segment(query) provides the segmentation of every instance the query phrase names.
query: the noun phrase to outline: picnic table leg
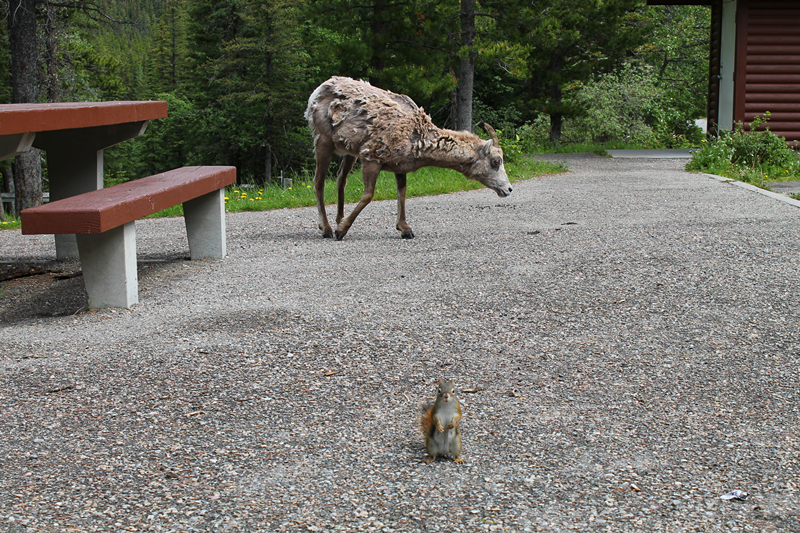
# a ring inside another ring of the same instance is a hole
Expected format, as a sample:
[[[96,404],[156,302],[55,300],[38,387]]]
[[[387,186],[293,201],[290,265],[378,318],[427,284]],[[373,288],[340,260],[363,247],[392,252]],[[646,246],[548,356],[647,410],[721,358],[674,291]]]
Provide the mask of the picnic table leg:
[[[225,205],[224,188],[183,203],[185,224],[186,224],[191,259],[216,258],[224,258],[226,253]]]
[[[141,121],[133,123],[115,124],[105,126],[41,132],[36,134],[32,146],[46,151],[50,190],[50,200],[53,201],[103,188],[103,149],[123,141],[143,134],[147,127],[149,121]],[[57,259],[65,259],[79,256],[74,235],[55,235]]]
[[[102,233],[76,235],[85,286],[89,299],[89,307],[93,309],[109,307],[130,307],[138,302],[138,276],[137,272],[135,222],[130,222]]]
[[[103,187],[103,150],[82,151],[76,150],[67,144],[65,149],[60,149],[51,148],[47,153],[48,170],[50,174],[50,202],[99,189]],[[78,257],[78,248],[75,235],[57,235],[55,237],[57,259],[64,259]]]

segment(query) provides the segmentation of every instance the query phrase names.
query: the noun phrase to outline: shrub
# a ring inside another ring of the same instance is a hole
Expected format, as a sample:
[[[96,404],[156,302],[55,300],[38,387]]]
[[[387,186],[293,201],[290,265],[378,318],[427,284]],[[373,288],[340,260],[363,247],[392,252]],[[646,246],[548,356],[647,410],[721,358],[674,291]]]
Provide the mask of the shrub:
[[[519,123],[521,116],[518,110],[511,104],[496,109],[489,107],[476,97],[473,102],[473,121],[475,131],[481,131],[483,122],[488,123],[496,130],[500,130],[510,132],[514,130],[515,125]]]
[[[565,119],[562,131],[562,140],[564,144],[661,148],[681,148],[699,146],[703,137],[703,132],[687,114],[686,106],[671,100],[665,91],[658,86],[657,77],[651,68],[635,66],[628,64],[616,72],[605,74],[592,81],[565,91],[565,96],[578,103],[583,113]],[[524,151],[548,151],[553,149],[549,139],[549,117],[542,113],[534,120],[517,129],[516,133]]]
[[[668,106],[657,109],[655,113],[655,121],[653,128],[657,141],[657,145],[664,148],[689,148],[701,146],[704,136],[702,129],[695,124],[694,121],[687,120],[681,111],[674,107]]]
[[[722,132],[718,138],[704,142],[687,165],[687,170],[708,172],[752,183],[761,186],[766,181],[800,177],[800,156],[786,144],[785,140],[772,133],[766,125],[769,118],[768,112],[765,117],[758,117],[752,122],[749,133],[741,123],[737,123],[733,132]],[[764,130],[758,129],[764,124]]]
[[[507,161],[516,161],[524,152],[520,136],[516,134],[512,137],[505,135],[503,131],[498,131],[499,142],[504,155],[504,159]]]
[[[654,111],[662,92],[655,84],[655,79],[649,69],[627,65],[619,71],[607,74],[579,88],[574,97],[583,104],[586,113],[569,121],[565,134],[579,142],[591,142],[601,144],[611,141],[652,146],[656,144],[656,137],[650,125],[653,121]]]
[[[553,146],[549,136],[550,120],[547,115],[539,114],[533,123],[527,123],[517,129],[516,133],[522,150],[528,153],[533,153],[552,150]]]

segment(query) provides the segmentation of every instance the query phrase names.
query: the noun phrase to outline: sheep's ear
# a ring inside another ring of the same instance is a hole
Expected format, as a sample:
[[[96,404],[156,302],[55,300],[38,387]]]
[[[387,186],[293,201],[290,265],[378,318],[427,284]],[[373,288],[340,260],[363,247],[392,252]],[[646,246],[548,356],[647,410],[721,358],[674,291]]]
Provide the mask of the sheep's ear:
[[[493,140],[489,139],[486,143],[481,149],[481,156],[484,158],[488,158],[491,154],[491,149],[493,144]]]

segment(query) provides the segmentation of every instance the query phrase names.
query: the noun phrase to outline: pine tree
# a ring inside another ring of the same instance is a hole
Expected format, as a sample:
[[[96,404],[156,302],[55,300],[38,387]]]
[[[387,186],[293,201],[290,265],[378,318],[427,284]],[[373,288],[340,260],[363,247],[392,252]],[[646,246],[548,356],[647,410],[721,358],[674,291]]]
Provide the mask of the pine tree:
[[[151,54],[150,73],[152,77],[150,86],[154,92],[176,92],[181,88],[186,77],[186,68],[188,52],[186,41],[186,8],[187,0],[166,0],[163,11],[158,20],[152,40],[154,45]]]
[[[536,110],[550,116],[550,140],[557,146],[560,141],[563,119],[581,113],[580,104],[564,96],[566,91],[597,74],[610,71],[621,64],[622,59],[642,42],[644,35],[640,15],[636,9],[642,6],[639,0],[541,0],[533,4],[529,2],[499,2],[493,5],[498,12],[499,25],[516,51],[517,64],[514,68],[518,75],[525,78],[524,100]]]
[[[308,5],[311,18],[318,27],[326,30],[316,35],[323,39],[321,46],[326,61],[318,63],[319,83],[331,75],[343,75],[366,80],[376,86],[411,96],[418,104],[435,109],[449,105],[451,93],[457,81],[453,74],[458,65],[458,52],[460,48],[458,3],[451,0],[436,2],[428,0],[371,0],[365,3],[354,0],[319,0]]]
[[[299,0],[250,0],[246,2],[215,2],[199,3],[190,10],[190,54],[195,66],[195,92],[196,101],[207,110],[207,140],[211,153],[221,154],[227,160],[239,166],[241,178],[262,182],[272,179],[274,162],[284,169],[300,157],[299,137],[304,145],[308,142],[303,114],[309,85],[306,80],[305,57],[300,39]]]

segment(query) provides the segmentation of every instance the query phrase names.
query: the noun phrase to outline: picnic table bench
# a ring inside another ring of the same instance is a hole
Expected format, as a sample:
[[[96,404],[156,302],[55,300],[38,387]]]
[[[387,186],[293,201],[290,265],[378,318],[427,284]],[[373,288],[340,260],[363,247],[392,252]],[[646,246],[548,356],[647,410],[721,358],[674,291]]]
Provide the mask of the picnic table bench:
[[[222,258],[226,253],[224,188],[236,181],[235,167],[204,166],[200,167],[186,167],[66,198],[21,211],[22,234],[75,234],[86,288],[91,307],[129,307],[138,301],[138,283],[136,253],[135,220],[179,204],[183,205],[191,259]]]
[[[55,234],[57,258],[80,257],[90,308],[113,307],[129,307],[138,302],[138,280],[136,263],[135,220],[178,204],[183,204],[191,258],[220,258],[226,255],[224,207],[224,188],[236,181],[235,167],[185,167],[103,189],[103,149],[144,133],[150,120],[167,116],[167,102],[84,102],[76,103],[0,105],[0,159],[11,157],[35,147],[46,151],[50,186],[50,203],[21,211],[22,234]]]

